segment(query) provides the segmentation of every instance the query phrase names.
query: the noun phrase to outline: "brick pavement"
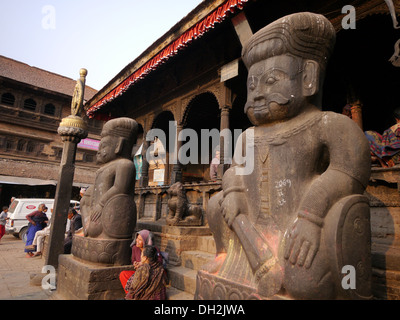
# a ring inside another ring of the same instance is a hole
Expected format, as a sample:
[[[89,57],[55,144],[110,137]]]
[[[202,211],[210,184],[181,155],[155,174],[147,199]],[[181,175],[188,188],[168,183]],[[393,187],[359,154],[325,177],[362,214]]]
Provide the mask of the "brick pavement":
[[[5,235],[0,242],[0,300],[48,300],[50,296],[40,285],[38,286],[32,284],[31,278],[36,275],[40,275],[44,264],[44,258],[25,258],[24,244],[21,240],[16,238],[12,235]]]

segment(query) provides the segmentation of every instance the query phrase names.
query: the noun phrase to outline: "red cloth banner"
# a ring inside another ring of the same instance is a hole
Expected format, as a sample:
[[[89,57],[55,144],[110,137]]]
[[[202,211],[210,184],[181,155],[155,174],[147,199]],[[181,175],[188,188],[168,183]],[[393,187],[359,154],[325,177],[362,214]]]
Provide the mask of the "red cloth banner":
[[[234,13],[237,9],[242,10],[243,8],[243,4],[249,0],[227,0],[226,2],[217,8],[210,14],[186,32],[160,52],[132,74],[120,84],[101,99],[88,110],[87,111],[87,116],[91,118],[95,117],[95,114],[101,107],[110,102],[125,92],[134,84],[138,81],[144,78],[152,71],[167,60],[178,53],[178,51],[184,48],[194,40],[200,37],[208,31],[213,28],[215,24],[220,23],[225,20],[225,19],[229,13]]]

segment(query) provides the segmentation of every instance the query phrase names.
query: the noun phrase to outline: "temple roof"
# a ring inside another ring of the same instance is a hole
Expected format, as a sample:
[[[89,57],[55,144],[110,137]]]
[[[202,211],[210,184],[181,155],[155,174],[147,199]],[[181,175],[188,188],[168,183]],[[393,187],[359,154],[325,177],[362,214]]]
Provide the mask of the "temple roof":
[[[213,28],[215,24],[222,22],[227,16],[230,13],[236,12],[237,9],[242,9],[242,6],[249,0],[205,0],[192,11],[155,42],[137,58],[129,64],[122,70],[104,87],[89,101],[85,105],[86,112],[89,117],[93,117],[95,113],[105,105],[121,95],[138,81],[143,79],[152,71],[156,69],[170,58],[176,55],[181,50]]]
[[[36,67],[31,66],[25,63],[8,58],[0,55],[0,77],[12,80],[50,91],[63,94],[68,96],[72,96],[77,81]],[[88,86],[85,86],[85,100],[91,99],[98,91]],[[77,79],[79,78],[79,74],[77,72]]]

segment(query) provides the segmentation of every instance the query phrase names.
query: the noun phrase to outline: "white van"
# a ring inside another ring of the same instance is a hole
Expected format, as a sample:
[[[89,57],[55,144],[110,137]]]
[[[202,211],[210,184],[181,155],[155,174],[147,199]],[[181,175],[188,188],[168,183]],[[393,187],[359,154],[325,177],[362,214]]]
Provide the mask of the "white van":
[[[53,209],[54,203],[54,199],[28,199],[16,198],[11,204],[9,208],[8,215],[9,219],[6,225],[6,232],[20,238],[26,243],[26,234],[29,222],[26,218],[27,215],[37,210],[40,204],[44,203],[49,210],[45,213],[50,220],[52,214],[51,210]],[[70,207],[79,207],[79,202],[71,199],[70,203]]]

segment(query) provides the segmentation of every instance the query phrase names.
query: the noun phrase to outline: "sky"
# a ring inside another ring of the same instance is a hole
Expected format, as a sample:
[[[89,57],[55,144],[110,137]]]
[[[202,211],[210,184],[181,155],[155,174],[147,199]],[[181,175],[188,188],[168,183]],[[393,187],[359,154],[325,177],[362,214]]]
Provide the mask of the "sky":
[[[88,70],[86,85],[98,90],[105,86],[110,80],[158,39],[196,7],[202,0],[79,0],[0,0],[0,55],[52,72],[74,79],[78,79],[80,67]]]

